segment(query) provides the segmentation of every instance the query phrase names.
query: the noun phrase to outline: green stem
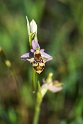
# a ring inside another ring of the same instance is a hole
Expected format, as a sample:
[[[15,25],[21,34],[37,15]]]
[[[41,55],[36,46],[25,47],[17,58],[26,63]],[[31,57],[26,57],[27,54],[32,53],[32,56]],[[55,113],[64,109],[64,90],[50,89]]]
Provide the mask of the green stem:
[[[34,117],[33,124],[38,124],[39,117],[40,111],[40,104],[38,107],[38,104],[35,108],[35,113]]]
[[[40,109],[42,101],[42,98],[40,92],[38,92],[37,95],[36,103],[34,116],[33,123],[34,124],[38,124],[39,119]]]
[[[32,71],[32,85],[33,93],[35,93],[36,89],[36,73],[34,69]]]

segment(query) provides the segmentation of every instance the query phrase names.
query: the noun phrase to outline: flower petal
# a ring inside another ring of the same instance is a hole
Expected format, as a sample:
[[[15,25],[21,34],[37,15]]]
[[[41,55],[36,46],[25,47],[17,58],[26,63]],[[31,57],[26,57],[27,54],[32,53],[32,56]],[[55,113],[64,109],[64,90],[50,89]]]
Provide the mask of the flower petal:
[[[26,15],[27,25],[28,35],[30,35],[30,30],[29,21]]]
[[[53,57],[43,51],[41,51],[41,54],[45,62],[49,61],[53,59]]]
[[[23,60],[28,60],[26,59],[30,57],[30,53],[27,53],[23,54],[20,58]]]
[[[48,89],[53,92],[57,92],[63,89],[63,84],[56,80],[54,81],[50,83],[49,82]]]
[[[56,92],[58,92],[62,90],[63,88],[64,87],[60,86],[59,87],[52,84],[54,83],[50,83],[48,86],[48,90],[49,90],[55,93]]]
[[[33,19],[30,23],[30,32],[33,33],[37,33],[37,25],[35,21]]]
[[[20,58],[25,61],[28,60],[29,62],[33,62],[30,60],[34,59],[34,54],[31,52],[23,54]]]
[[[32,46],[33,50],[36,50],[38,47],[40,50],[40,47],[38,43],[38,41],[33,40],[32,42]]]
[[[41,49],[40,51],[41,53],[44,52],[44,49]]]

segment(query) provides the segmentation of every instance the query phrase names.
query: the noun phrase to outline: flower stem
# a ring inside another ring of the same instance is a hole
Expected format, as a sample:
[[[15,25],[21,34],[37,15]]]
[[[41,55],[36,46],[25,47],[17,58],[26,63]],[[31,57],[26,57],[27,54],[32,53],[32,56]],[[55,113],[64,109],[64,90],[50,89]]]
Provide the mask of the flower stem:
[[[34,117],[33,124],[38,124],[39,117],[40,111],[40,105],[37,105],[35,108],[35,113]]]
[[[36,73],[34,69],[32,71],[32,85],[33,93],[35,93],[36,89]]]
[[[41,104],[42,102],[42,97],[40,91],[38,91],[36,101],[35,111],[34,115],[33,124],[38,124],[39,117]]]

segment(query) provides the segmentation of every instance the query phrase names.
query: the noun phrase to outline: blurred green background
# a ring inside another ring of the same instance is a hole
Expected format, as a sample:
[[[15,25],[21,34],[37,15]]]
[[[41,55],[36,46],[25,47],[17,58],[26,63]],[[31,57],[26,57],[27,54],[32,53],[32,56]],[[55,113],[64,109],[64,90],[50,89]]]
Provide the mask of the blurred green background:
[[[26,16],[28,16],[29,20],[35,19],[38,25],[38,38],[41,48],[44,48],[47,53],[53,56],[53,60],[46,64],[44,71],[39,75],[40,81],[48,76],[49,72],[51,72],[54,74],[53,78],[58,80],[64,83],[64,90],[59,93],[54,94],[48,91],[44,99],[41,107],[41,111],[40,115],[39,124],[83,124],[83,0],[0,0],[0,124],[31,124],[33,119],[34,113],[35,97],[32,91],[32,87],[31,83],[32,79],[32,66],[27,62],[21,61],[20,58],[21,55],[29,51],[28,35],[27,31],[26,20]],[[12,64],[12,68],[8,68],[4,62],[6,58],[10,60]]]

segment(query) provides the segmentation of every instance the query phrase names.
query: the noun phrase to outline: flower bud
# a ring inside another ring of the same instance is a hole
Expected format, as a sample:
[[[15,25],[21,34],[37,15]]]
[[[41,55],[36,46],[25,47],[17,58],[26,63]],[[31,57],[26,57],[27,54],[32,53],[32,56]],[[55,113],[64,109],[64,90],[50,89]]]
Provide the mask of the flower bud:
[[[37,25],[35,21],[33,19],[30,23],[30,32],[32,33],[36,33],[37,35]]]

